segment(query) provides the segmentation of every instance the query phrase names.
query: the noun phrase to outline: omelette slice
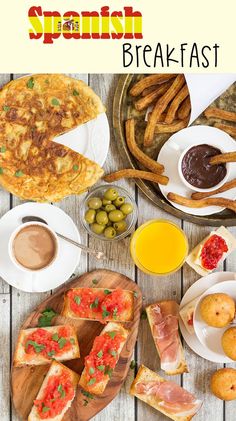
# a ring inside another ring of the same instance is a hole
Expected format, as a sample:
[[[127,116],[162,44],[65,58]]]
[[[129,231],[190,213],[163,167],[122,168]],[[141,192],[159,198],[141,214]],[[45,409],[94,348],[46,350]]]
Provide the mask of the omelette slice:
[[[55,137],[68,131],[95,118],[101,113],[105,111],[103,104],[97,95],[83,82],[64,75],[52,74],[42,74],[19,78],[4,86],[0,93],[0,184],[12,193],[21,198],[41,202],[58,201],[71,194],[79,194],[85,191],[94,184],[103,174],[103,170],[99,165],[67,147],[52,141]]]

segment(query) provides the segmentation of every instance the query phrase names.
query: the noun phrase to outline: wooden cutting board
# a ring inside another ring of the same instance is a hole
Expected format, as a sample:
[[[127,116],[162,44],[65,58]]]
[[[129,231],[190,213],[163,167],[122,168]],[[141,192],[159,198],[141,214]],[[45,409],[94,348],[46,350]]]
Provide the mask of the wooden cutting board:
[[[63,295],[66,290],[73,287],[91,287],[114,288],[118,287],[129,290],[136,291],[134,314],[134,321],[124,324],[130,331],[128,339],[121,353],[119,360],[110,380],[103,394],[92,399],[88,399],[89,403],[85,407],[85,397],[81,392],[80,386],[78,387],[76,395],[71,407],[67,412],[63,419],[65,421],[87,421],[93,417],[113,400],[118,393],[126,377],[128,372],[133,351],[137,337],[142,303],[142,293],[138,286],[129,278],[119,273],[107,270],[95,270],[71,281],[62,287],[55,293],[40,304],[27,318],[21,327],[24,329],[37,327],[39,318],[43,310],[47,308],[51,308],[60,315],[63,304]],[[18,414],[23,420],[27,420],[29,414],[33,405],[33,402],[40,388],[49,366],[35,366],[29,367],[25,366],[20,368],[12,367],[12,397],[14,405]],[[91,348],[95,337],[100,333],[103,328],[102,323],[91,321],[67,319],[59,315],[53,319],[53,325],[64,324],[68,322],[76,327],[80,346],[81,358],[65,362],[64,364],[81,375],[84,363],[84,357],[89,354]],[[96,278],[97,284],[92,283]]]

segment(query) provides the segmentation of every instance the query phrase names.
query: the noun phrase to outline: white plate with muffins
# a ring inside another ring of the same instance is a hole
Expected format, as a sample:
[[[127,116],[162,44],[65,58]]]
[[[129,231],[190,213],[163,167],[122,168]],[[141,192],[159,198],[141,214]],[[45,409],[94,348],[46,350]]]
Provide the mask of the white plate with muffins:
[[[213,287],[217,289],[218,285],[229,281],[234,282],[236,288],[236,274],[233,272],[215,272],[201,278],[192,285],[186,292],[180,304],[180,310],[184,307],[189,303],[198,298],[198,302],[201,298],[205,294],[207,290]],[[225,353],[219,353],[204,345],[199,339],[195,331],[191,335],[186,328],[181,318],[180,317],[179,323],[180,329],[183,337],[185,341],[188,345],[196,354],[205,359],[212,362],[219,363],[226,363],[233,362],[233,360],[228,358]]]
[[[15,207],[6,213],[0,220],[0,234],[1,238],[0,247],[0,276],[12,286],[20,290],[28,292],[41,292],[48,291],[57,287],[70,278],[74,272],[79,263],[80,259],[81,250],[68,242],[57,237],[56,232],[60,233],[69,238],[75,241],[80,241],[80,236],[77,228],[73,221],[66,213],[56,206],[48,204],[42,204],[29,202]],[[23,224],[21,219],[26,216],[35,216],[44,219],[48,225],[36,222],[32,222]]]

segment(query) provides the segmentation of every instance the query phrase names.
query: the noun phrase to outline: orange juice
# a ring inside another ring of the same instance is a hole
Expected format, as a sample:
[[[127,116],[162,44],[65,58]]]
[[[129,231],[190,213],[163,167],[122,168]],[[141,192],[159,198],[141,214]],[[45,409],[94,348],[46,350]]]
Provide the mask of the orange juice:
[[[131,254],[136,265],[143,271],[150,274],[159,275],[164,275],[172,273],[179,269],[183,264],[188,252],[188,244],[187,239],[183,231],[175,224],[167,220],[151,220],[139,227],[135,232],[132,237],[130,246]]]

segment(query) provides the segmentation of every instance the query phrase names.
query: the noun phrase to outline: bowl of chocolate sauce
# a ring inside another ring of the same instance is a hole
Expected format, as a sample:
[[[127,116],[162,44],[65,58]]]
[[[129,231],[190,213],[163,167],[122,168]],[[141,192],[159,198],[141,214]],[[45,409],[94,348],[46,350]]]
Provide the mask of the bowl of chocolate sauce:
[[[49,267],[55,260],[58,254],[59,244],[57,236],[51,228],[40,222],[30,222],[20,225],[12,234],[9,241],[8,249],[11,260],[19,269],[32,272],[39,271]]]
[[[210,160],[214,155],[219,155],[224,152],[216,146],[213,146],[205,143],[194,146],[192,146],[184,150],[180,157],[178,165],[179,174],[181,179],[187,187],[195,191],[212,191],[222,186],[227,180],[229,173],[229,168],[230,164],[225,164],[211,165]]]

